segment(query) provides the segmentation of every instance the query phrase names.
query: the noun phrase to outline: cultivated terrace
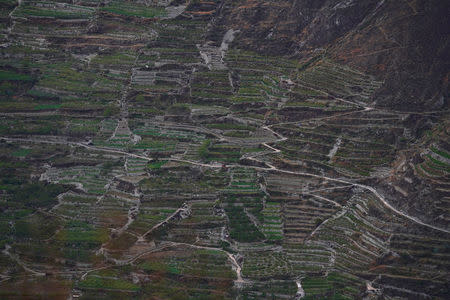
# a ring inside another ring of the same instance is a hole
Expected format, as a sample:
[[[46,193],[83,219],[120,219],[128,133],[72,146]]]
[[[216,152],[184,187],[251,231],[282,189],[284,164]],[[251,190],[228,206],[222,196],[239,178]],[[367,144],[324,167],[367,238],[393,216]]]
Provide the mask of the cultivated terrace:
[[[401,110],[376,105],[373,98],[384,83],[382,79],[335,56],[327,49],[300,56],[260,51],[248,45],[246,24],[230,24],[222,15],[244,13],[257,1],[145,0],[0,0],[0,299],[422,299],[445,299],[450,294],[450,181],[449,113],[447,109]]]

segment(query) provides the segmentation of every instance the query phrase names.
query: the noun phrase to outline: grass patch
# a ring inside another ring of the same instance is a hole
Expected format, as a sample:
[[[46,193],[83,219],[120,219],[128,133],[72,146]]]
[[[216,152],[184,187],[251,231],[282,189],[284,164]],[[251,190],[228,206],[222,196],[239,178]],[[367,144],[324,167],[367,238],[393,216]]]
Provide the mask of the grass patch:
[[[81,288],[107,289],[118,290],[122,290],[139,291],[140,287],[136,285],[131,282],[119,279],[115,279],[105,278],[94,276],[88,276],[85,280],[81,281],[78,286]]]
[[[32,76],[11,71],[4,70],[0,70],[0,81],[31,81],[33,80]]]
[[[102,11],[125,16],[137,17],[150,18],[161,17],[166,16],[166,10],[162,7],[154,7],[142,5],[135,3],[128,3],[124,1],[113,1],[105,7],[101,8]]]
[[[61,104],[42,104],[35,106],[34,110],[55,110],[60,108],[61,106]]]
[[[230,224],[230,236],[234,239],[240,242],[255,242],[264,239],[264,236],[258,229],[250,220],[247,216],[242,207],[234,206],[229,206],[225,209],[229,218]]]
[[[152,162],[147,165],[149,169],[154,170],[160,169],[163,165],[167,163],[167,161],[163,160],[165,161],[160,161]]]
[[[90,244],[100,244],[105,242],[110,238],[106,229],[95,229],[90,225],[86,223],[79,221],[71,221],[66,225],[65,229],[61,230],[56,236],[56,239],[63,242],[71,244],[81,244],[85,243]]]
[[[440,150],[434,147],[431,147],[431,150],[435,153],[445,158],[450,159],[450,154],[446,152]]]
[[[28,17],[26,16],[43,17],[47,17],[61,19],[87,19],[94,13],[94,9],[81,6],[73,5],[61,6],[51,2],[41,2],[41,4],[46,4],[50,6],[56,5],[51,8],[44,8],[35,6],[33,2],[26,2],[17,9],[14,13],[15,16]]]
[[[18,150],[12,153],[13,156],[18,157],[24,157],[28,155],[31,151],[31,149],[21,149],[19,150]]]

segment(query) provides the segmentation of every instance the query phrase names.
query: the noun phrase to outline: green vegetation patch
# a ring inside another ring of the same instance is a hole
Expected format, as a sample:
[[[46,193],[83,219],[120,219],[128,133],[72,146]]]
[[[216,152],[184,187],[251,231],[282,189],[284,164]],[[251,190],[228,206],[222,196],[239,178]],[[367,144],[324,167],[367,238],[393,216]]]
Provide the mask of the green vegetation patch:
[[[251,221],[246,214],[243,208],[238,206],[229,206],[225,208],[225,210],[228,216],[230,223],[230,236],[234,239],[240,242],[254,242],[259,241],[264,239],[264,236],[258,229]]]
[[[107,6],[101,8],[102,11],[125,16],[138,17],[149,18],[162,17],[166,16],[166,10],[162,7],[145,6],[134,2],[127,2],[120,0],[110,2]]]
[[[354,299],[358,296],[359,290],[361,286],[361,282],[352,276],[342,273],[338,273],[334,272],[325,277],[307,277],[302,280],[302,286],[306,294],[305,299]]]
[[[212,161],[225,162],[238,162],[241,155],[239,147],[224,145],[212,145],[212,142],[209,140],[205,140],[198,149],[198,154],[200,158],[208,162]]]
[[[95,57],[91,60],[91,64],[95,64],[114,65],[130,65],[134,64],[136,57],[134,53],[123,53],[117,52],[115,53],[107,53],[101,54]]]
[[[39,182],[40,183],[29,183],[18,186],[15,187],[13,193],[11,201],[16,204],[20,204],[26,207],[35,208],[42,208],[49,207],[57,203],[56,197],[60,194],[66,191],[66,190],[63,186],[55,184],[47,184]]]
[[[156,170],[156,169],[160,169],[163,165],[167,163],[168,162],[164,160],[162,161],[158,161],[152,162],[147,165],[149,169]]]
[[[4,70],[0,70],[0,81],[32,81],[33,79],[33,77],[29,75],[25,74],[18,73],[13,71]]]
[[[31,151],[31,149],[20,149],[12,153],[13,156],[20,157],[24,157],[28,155]]]
[[[211,278],[234,279],[235,275],[231,268],[229,261],[225,253],[219,250],[207,249],[200,249],[196,250],[186,250],[170,257],[157,257],[147,259],[138,266],[148,273],[153,273],[189,276]]]
[[[100,244],[105,242],[109,239],[109,235],[106,229],[96,229],[91,225],[84,222],[78,221],[70,221],[63,230],[62,230],[56,235],[56,239],[63,242],[73,244],[87,243],[88,244]]]
[[[442,150],[440,150],[434,147],[431,147],[431,150],[435,153],[445,158],[450,159],[450,155],[449,153]]]
[[[40,104],[34,107],[35,110],[55,110],[60,108],[61,106],[61,104]]]
[[[32,239],[36,240],[43,239],[47,239],[51,237],[56,231],[60,225],[60,221],[58,219],[54,218],[44,215],[38,213],[38,214],[28,216],[18,220],[14,222],[14,234],[15,238],[22,239]],[[24,215],[28,212],[22,211],[21,215]]]
[[[97,276],[86,276],[88,277],[77,285],[81,288],[100,289],[105,289],[120,290],[139,291],[140,287],[128,281],[120,279],[105,278]]]
[[[41,1],[36,2],[30,1],[32,2],[25,2],[14,12],[14,16],[23,17],[47,17],[61,19],[86,19],[92,16],[95,10],[92,8],[82,6],[66,4],[62,5],[58,3]]]

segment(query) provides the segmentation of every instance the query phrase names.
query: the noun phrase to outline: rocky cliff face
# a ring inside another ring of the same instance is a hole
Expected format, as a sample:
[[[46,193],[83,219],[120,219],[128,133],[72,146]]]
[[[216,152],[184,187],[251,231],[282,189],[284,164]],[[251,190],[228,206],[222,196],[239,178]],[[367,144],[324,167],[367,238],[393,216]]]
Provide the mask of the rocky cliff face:
[[[448,1],[429,0],[403,1],[377,0],[354,1],[350,0],[303,0],[281,1],[249,0],[226,3],[224,8],[219,12],[217,24],[231,27],[240,32],[236,42],[239,46],[265,53],[280,54],[288,54],[306,61],[318,55],[328,56],[338,61],[377,76],[377,79],[384,81],[382,88],[372,97],[378,105],[403,111],[438,110],[448,106],[449,48],[450,9]]]

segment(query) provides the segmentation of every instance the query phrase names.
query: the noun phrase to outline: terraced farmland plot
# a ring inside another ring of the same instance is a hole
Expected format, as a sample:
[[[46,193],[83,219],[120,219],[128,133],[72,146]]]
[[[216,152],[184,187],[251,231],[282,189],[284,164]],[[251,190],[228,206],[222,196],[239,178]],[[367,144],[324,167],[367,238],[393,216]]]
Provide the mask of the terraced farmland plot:
[[[41,1],[24,1],[16,11],[15,9],[13,16],[18,17],[32,18],[35,17],[45,17],[57,19],[89,19],[96,11],[92,8],[83,6],[75,5],[71,5],[63,2]]]
[[[114,0],[105,6],[101,8],[101,11],[117,15],[124,16],[140,17],[149,18],[161,17],[166,15],[164,8],[160,7],[153,7],[144,5],[137,3],[129,3],[125,1],[119,0]]]
[[[326,60],[323,60],[318,63],[304,72],[298,77],[297,81],[299,85],[313,90],[326,91],[328,94],[350,100],[366,102],[370,98],[371,94],[379,88],[382,82],[377,81],[363,73],[338,65]]]
[[[445,299],[449,293],[449,177],[450,159],[448,110],[436,108],[446,104],[446,98],[421,111],[386,101],[396,88],[387,85],[377,53],[356,56],[363,66],[345,61],[330,48],[306,47],[292,36],[308,35],[323,23],[321,17],[310,17],[316,24],[307,30],[281,17],[288,11],[295,16],[304,2],[236,1],[121,0],[103,1],[7,1],[0,1],[0,298],[9,299],[414,299]],[[301,9],[301,19],[308,24],[311,11],[336,14],[328,33],[360,15],[340,19],[340,13],[363,4],[336,2],[332,9]],[[402,44],[405,38],[385,34],[385,28],[365,24],[383,18],[376,14],[395,2],[386,2],[377,7],[353,34],[361,35],[367,30],[383,32],[383,40]],[[418,18],[427,15],[415,1],[403,3],[411,16]],[[382,51],[404,48],[416,58],[422,51],[398,44]],[[270,51],[275,36],[287,48]],[[392,70],[401,62],[401,55],[393,56]],[[257,35],[264,45],[254,46],[251,35]],[[230,25],[229,18],[247,21]],[[347,35],[338,41],[345,47]],[[431,75],[436,64],[429,62]]]
[[[101,167],[73,167],[75,168],[59,169],[51,169],[44,175],[47,180],[56,182],[60,183],[77,185],[81,189],[86,192],[92,194],[97,194],[101,195],[106,191],[108,183],[117,174],[121,174],[116,170],[111,170],[109,174],[108,173],[104,175],[100,173],[102,173]]]
[[[217,207],[214,201],[208,200],[193,200],[190,208],[191,212],[189,217],[181,220],[177,223],[171,226],[171,227],[168,231],[168,240],[179,242],[184,242],[188,241],[197,245],[211,247],[221,247],[223,242],[225,226],[225,216],[221,214],[217,211]]]
[[[402,117],[366,112],[362,112],[351,116],[333,117],[306,122],[292,127],[286,126],[280,127],[284,134],[294,136],[281,144],[281,149],[286,158],[302,162],[307,167],[313,171],[322,170],[328,172],[338,172],[347,176],[367,176],[387,166],[392,162],[395,146],[391,137],[403,133]]]

